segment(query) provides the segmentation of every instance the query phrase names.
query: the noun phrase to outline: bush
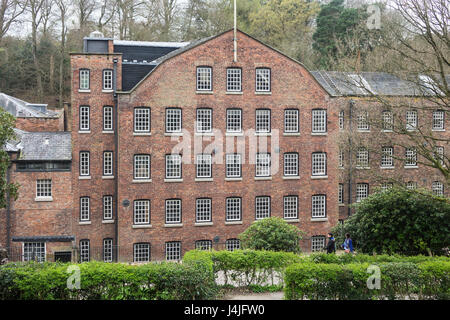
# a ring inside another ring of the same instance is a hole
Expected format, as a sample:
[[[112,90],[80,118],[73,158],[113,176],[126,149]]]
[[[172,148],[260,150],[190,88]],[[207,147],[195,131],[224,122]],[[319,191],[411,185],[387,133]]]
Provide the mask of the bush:
[[[418,191],[395,187],[386,191],[374,193],[356,206],[356,213],[345,220],[343,225],[337,226],[333,231],[339,241],[343,239],[343,234],[347,232],[351,234],[355,247],[360,251],[365,253],[390,254],[398,253],[407,255],[426,254],[430,251],[435,254],[443,254],[443,248],[450,246],[450,202],[446,199],[434,196],[423,190]]]
[[[295,226],[291,225],[281,218],[277,217],[270,217],[255,222],[242,233],[239,237],[242,243],[243,248],[249,249],[292,252],[300,252],[299,242],[302,238],[303,233]]]

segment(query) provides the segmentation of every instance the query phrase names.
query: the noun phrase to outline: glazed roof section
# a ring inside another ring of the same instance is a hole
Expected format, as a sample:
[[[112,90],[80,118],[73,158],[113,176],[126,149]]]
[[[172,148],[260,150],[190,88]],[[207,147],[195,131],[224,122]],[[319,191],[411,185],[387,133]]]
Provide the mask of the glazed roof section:
[[[15,117],[25,117],[48,118],[58,118],[60,115],[60,113],[47,109],[47,104],[42,104],[30,103],[8,95],[0,92],[0,107],[10,113]]]

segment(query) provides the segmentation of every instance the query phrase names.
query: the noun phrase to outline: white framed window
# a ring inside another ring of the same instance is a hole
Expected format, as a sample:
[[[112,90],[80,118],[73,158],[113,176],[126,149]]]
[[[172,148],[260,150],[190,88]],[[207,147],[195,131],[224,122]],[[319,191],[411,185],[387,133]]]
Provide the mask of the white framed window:
[[[256,171],[255,173],[256,177],[267,177],[271,176],[271,157],[270,153],[257,153],[256,156]]]
[[[394,121],[393,115],[391,111],[383,111],[382,114],[382,129],[385,131],[392,131],[393,129],[393,119]]]
[[[88,69],[80,69],[79,72],[79,79],[80,77],[79,88],[81,90],[89,90],[90,88],[90,70]]]
[[[312,110],[312,133],[323,133],[327,132],[327,123],[326,125],[327,119],[327,111],[324,109],[316,109]]]
[[[339,184],[338,187],[338,202],[339,204],[343,204],[344,202],[344,186],[343,184]]]
[[[241,177],[242,163],[241,158],[241,154],[226,154],[226,177],[231,178],[236,178]]]
[[[150,224],[150,200],[136,200],[134,201],[133,210],[133,224]]]
[[[406,112],[406,129],[409,131],[416,130],[417,128],[418,121],[417,116],[417,111],[413,110],[411,110]]]
[[[90,153],[86,151],[81,151],[80,154],[80,176],[89,176],[90,174]]]
[[[149,133],[151,130],[151,112],[150,108],[146,107],[137,107],[135,108],[134,109],[134,132],[139,133]]]
[[[381,191],[386,191],[392,188],[393,187],[393,183],[385,182],[381,184]]]
[[[271,213],[271,201],[270,196],[257,196],[255,199],[255,219],[257,220],[266,218],[270,217]]]
[[[109,69],[105,69],[104,71],[103,69],[103,90],[113,90],[113,70]]]
[[[325,218],[326,216],[326,195],[313,195],[312,198],[312,218]]]
[[[360,148],[358,148],[356,152],[356,166],[359,168],[365,168],[369,167],[369,152],[366,148],[362,147]]]
[[[416,166],[417,164],[417,149],[414,147],[410,148],[407,148],[405,152],[405,166]]]
[[[242,199],[239,197],[230,197],[226,198],[226,221],[241,221],[242,219],[242,209],[241,207],[242,203]]]
[[[231,133],[242,132],[242,110],[240,109],[227,109],[227,126],[226,128],[227,132]]]
[[[182,204],[181,199],[167,199],[165,202],[165,220],[166,224],[175,223],[181,223],[182,211]]]
[[[285,153],[284,156],[284,176],[299,176],[298,153]]]
[[[135,180],[144,179],[150,179],[151,160],[150,155],[142,154],[138,154],[140,155],[134,155],[134,164],[133,177]]]
[[[339,129],[341,130],[345,129],[344,128],[345,112],[346,111],[342,110],[339,113]]]
[[[212,68],[203,66],[201,67],[197,67],[196,71],[197,83],[197,91],[212,91]]]
[[[291,195],[289,196],[284,196],[283,199],[283,213],[284,219],[297,219],[298,217],[298,196]]]
[[[106,131],[112,131],[113,129],[113,107],[109,106],[104,106],[103,109],[103,130]]]
[[[441,160],[439,161],[441,165],[444,165],[444,147],[440,146],[438,146],[434,148],[434,155],[433,155],[436,160]]]
[[[394,154],[393,147],[382,147],[381,166],[382,167],[392,167],[394,166],[393,155]]]
[[[344,152],[341,150],[339,150],[338,157],[338,166],[341,168],[345,167],[344,166],[344,159],[345,161]]]
[[[107,196],[103,196],[103,219],[106,220],[112,220],[113,218],[113,197],[110,195],[105,195]]]
[[[297,109],[285,109],[284,116],[284,132],[287,133],[298,133],[299,131],[299,110]]]
[[[84,197],[80,197],[80,221],[89,221],[90,219],[90,198],[86,196],[82,196]]]
[[[256,92],[270,92],[271,90],[271,70],[268,68],[256,68],[256,83],[255,88],[256,86]]]
[[[238,239],[227,239],[226,242],[226,250],[231,251],[237,250],[240,249],[240,240]]]
[[[113,240],[111,239],[104,239],[103,242],[103,261],[106,262],[112,262],[113,260]]]
[[[357,130],[360,131],[370,131],[369,119],[368,118],[368,112],[366,111],[362,111],[364,112],[360,112],[357,116]]]
[[[181,260],[181,242],[177,241],[172,241],[174,242],[166,242],[166,260],[169,261],[177,261]]]
[[[414,190],[417,189],[417,183],[413,181],[408,181],[406,184],[406,188],[410,190]]]
[[[148,262],[150,261],[150,257],[151,251],[150,243],[136,243],[134,244],[133,245],[133,261],[136,262]]]
[[[212,109],[206,108],[198,108],[196,113],[197,113],[196,129],[198,133],[201,133],[212,132]]]
[[[363,200],[368,197],[368,191],[369,185],[366,183],[357,183],[356,190],[356,202],[360,202]]]
[[[443,130],[445,129],[444,124],[444,119],[445,115],[444,112],[445,111],[439,110],[433,112],[433,117],[432,130]]]
[[[167,108],[166,111],[166,132],[169,133],[178,133],[182,131],[182,110],[178,108]]]
[[[327,169],[326,153],[322,152],[315,152],[313,153],[312,154],[312,176],[326,176],[327,172],[326,167]]]
[[[46,261],[46,247],[45,242],[24,242],[23,245],[23,261],[31,261],[42,262]]]
[[[256,124],[255,132],[258,133],[269,133],[271,130],[271,110],[269,109],[256,109]]]
[[[181,155],[175,154],[169,154],[171,155],[166,155],[166,179],[177,179],[181,178],[182,174],[182,170],[181,163],[182,158]]]
[[[444,187],[442,183],[438,181],[434,181],[432,184],[432,193],[437,196],[443,196],[444,194]]]
[[[90,261],[90,241],[85,239],[84,240],[80,240],[80,261],[81,263]]]
[[[90,107],[88,106],[80,106],[79,119],[80,121],[79,126],[79,130],[82,131],[89,131],[90,129]]]
[[[52,180],[50,179],[37,179],[36,184],[36,198],[51,198],[52,196]]]
[[[195,249],[198,250],[208,251],[212,249],[212,241],[210,240],[199,240],[195,241]]]
[[[311,251],[313,251],[314,252],[323,250],[325,247],[325,242],[326,240],[325,236],[319,235],[321,236],[315,236],[311,237]]]
[[[230,92],[238,92],[242,91],[242,87],[241,82],[242,82],[241,75],[241,69],[239,68],[227,68],[227,91]]]
[[[198,198],[200,199],[196,199],[196,222],[208,222],[212,221],[212,216],[211,199],[209,198]]]
[[[113,152],[111,151],[107,151],[103,152],[103,175],[106,176],[112,176],[113,174]]]
[[[196,177],[199,178],[208,178],[212,177],[212,155],[210,154],[198,154],[196,157]]]

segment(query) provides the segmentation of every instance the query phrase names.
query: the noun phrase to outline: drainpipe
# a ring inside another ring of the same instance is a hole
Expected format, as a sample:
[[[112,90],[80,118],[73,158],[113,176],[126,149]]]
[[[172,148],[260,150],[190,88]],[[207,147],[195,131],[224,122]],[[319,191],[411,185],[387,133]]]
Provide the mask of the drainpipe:
[[[114,261],[117,262],[119,257],[118,256],[119,251],[118,250],[118,203],[119,205],[118,196],[118,182],[119,178],[118,173],[118,130],[119,132],[118,123],[118,107],[117,84],[117,67],[118,59],[114,57],[113,61],[114,65],[113,70],[113,85],[114,107],[114,119],[113,123],[114,131],[114,144],[115,148],[114,157],[114,192],[115,196],[113,198],[114,217],[115,221],[114,226]]]
[[[10,195],[8,191],[6,194],[6,242],[7,256],[9,260],[11,256],[11,248],[10,244],[11,234],[11,221],[10,200]],[[10,173],[12,165],[10,163],[9,165],[6,172],[6,182],[8,186],[10,182]]]
[[[349,132],[348,143],[349,147],[348,156],[349,161],[348,162],[349,166],[348,181],[348,216],[351,216],[351,209],[350,205],[352,204],[352,170],[353,172],[352,163],[352,136],[353,132],[352,125],[352,112],[355,102],[352,98],[349,103]]]

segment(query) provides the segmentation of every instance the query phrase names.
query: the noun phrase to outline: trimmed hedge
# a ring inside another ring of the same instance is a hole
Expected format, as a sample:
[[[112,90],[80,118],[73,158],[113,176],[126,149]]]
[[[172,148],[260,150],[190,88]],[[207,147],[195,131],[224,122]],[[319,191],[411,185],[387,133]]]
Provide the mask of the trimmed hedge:
[[[450,299],[450,261],[434,261],[421,263],[403,262],[390,262],[377,264],[380,268],[381,276],[380,289],[368,289],[367,280],[371,274],[367,273],[368,263],[338,264],[330,263],[330,264],[307,262],[295,264],[285,268],[285,299],[337,299],[341,300],[368,299]]]
[[[70,264],[48,263],[29,263],[9,264],[0,267],[0,299],[43,299],[47,300],[62,299],[88,300],[95,299],[119,300],[123,299],[138,300],[212,299],[216,297],[217,289],[212,272],[208,271],[208,267],[200,261],[194,264],[162,263],[150,263],[142,265],[131,265],[116,263],[90,262],[76,265],[80,268],[80,290],[71,290],[67,288],[67,280],[70,275],[66,272]]]

